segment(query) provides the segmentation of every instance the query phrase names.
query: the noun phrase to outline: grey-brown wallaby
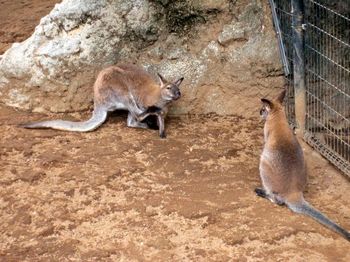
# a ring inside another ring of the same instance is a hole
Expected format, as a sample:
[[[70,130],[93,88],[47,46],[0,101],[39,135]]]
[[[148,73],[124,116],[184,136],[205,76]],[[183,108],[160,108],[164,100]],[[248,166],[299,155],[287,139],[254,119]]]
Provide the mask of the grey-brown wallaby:
[[[94,85],[94,108],[92,117],[89,120],[81,122],[76,122],[60,120],[46,121],[29,123],[20,125],[25,128],[48,128],[71,131],[82,132],[92,131],[101,125],[107,119],[107,112],[117,110],[127,110],[129,113],[127,119],[127,125],[131,127],[148,128],[147,123],[141,122],[150,115],[156,115],[158,123],[160,137],[165,138],[165,134],[164,119],[167,113],[169,104],[173,101],[178,99],[182,96],[179,87],[183,79],[183,77],[174,82],[170,82],[166,80],[158,73],[160,83],[156,82],[151,75],[142,68],[131,64],[121,64],[116,66],[111,66],[101,71],[98,75]]]
[[[282,103],[286,93],[284,89],[277,98],[273,100],[261,99],[263,105],[260,111],[261,116],[265,119],[264,132],[264,146],[260,161],[260,172],[263,188],[256,188],[255,191],[258,196],[266,198],[279,205],[285,205],[293,211],[297,213],[301,213],[309,216],[330,229],[340,234],[350,242],[350,233],[338,225],[333,222],[303,199],[303,194],[307,181],[307,175],[303,152],[301,147],[289,126]]]

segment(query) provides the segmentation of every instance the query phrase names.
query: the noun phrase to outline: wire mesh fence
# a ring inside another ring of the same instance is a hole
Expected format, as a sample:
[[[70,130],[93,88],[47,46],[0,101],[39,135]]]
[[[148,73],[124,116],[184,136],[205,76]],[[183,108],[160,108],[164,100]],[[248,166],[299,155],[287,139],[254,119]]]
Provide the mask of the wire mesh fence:
[[[306,86],[307,105],[306,112],[306,140],[323,154],[332,162],[350,176],[350,59],[350,1],[337,1],[305,0],[305,21],[307,30],[305,34]]]
[[[277,1],[270,1],[272,8],[275,8],[280,27],[280,33],[284,47],[284,50],[289,69],[290,68],[293,68],[293,56],[292,33],[292,29],[291,25],[292,23],[291,4],[291,0],[279,0]],[[290,70],[287,75],[285,72],[285,81],[287,86],[286,107],[286,112],[289,121],[292,126],[295,126],[295,109],[294,96],[293,79],[293,75]]]
[[[321,0],[303,0],[304,10],[304,42],[305,82],[306,102],[304,139],[346,174],[350,177],[350,0],[333,1]],[[287,56],[291,67],[293,67],[292,22],[293,16],[290,2],[302,0],[274,0],[279,20]],[[286,109],[289,120],[292,125],[296,125],[295,112],[295,102],[293,80],[293,70],[290,75],[286,76],[286,82],[289,87],[289,95],[287,100]]]

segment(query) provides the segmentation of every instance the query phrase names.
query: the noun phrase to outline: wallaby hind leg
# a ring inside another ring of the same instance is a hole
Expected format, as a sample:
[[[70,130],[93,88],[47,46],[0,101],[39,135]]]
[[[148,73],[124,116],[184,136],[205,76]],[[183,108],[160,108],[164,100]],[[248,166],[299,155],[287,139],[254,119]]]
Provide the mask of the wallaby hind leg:
[[[272,195],[267,193],[265,189],[259,188],[255,188],[255,190],[254,190],[257,196],[264,198],[265,198],[276,204],[281,206],[284,205],[284,201],[277,196],[278,195],[272,194]]]
[[[146,123],[142,123],[135,118],[132,113],[129,112],[128,114],[127,121],[127,125],[128,127],[141,128],[148,128],[148,125]]]

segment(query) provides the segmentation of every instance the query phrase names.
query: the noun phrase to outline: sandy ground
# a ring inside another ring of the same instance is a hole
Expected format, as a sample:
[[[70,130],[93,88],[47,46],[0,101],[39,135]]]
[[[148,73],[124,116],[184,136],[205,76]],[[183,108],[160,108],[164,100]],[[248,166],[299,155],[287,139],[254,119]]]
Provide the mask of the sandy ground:
[[[164,140],[159,138],[156,131],[126,128],[125,114],[115,114],[99,129],[91,133],[74,133],[49,130],[27,130],[16,127],[17,123],[55,117],[19,112],[3,107],[0,111],[0,173],[0,216],[2,221],[0,225],[0,260],[7,261],[233,261],[350,261],[349,243],[310,219],[301,215],[294,214],[286,208],[277,206],[256,196],[253,191],[260,183],[258,172],[259,155],[262,144],[262,124],[255,119],[244,119],[236,116],[220,117],[214,116],[170,118],[167,123],[168,138]],[[310,171],[309,189],[306,193],[306,199],[346,228],[350,229],[350,182],[310,148],[304,145]],[[86,119],[89,114],[62,116],[67,119]]]
[[[258,174],[259,155],[262,145],[262,125],[256,118],[244,119],[236,116],[220,117],[214,116],[170,118],[167,123],[168,137],[165,141],[158,137],[156,131],[126,128],[126,115],[117,114],[109,118],[108,122],[95,132],[83,134],[46,130],[26,130],[15,127],[19,123],[46,118],[84,119],[88,114],[46,116],[19,112],[0,106],[0,261],[341,261],[350,261],[349,243],[305,216],[294,214],[284,207],[278,207],[263,199],[256,197],[252,190],[261,183]],[[310,179],[306,199],[346,228],[350,230],[350,182],[308,146],[303,144],[310,169]],[[0,0],[0,55],[14,42],[24,40],[31,34],[41,17],[47,13],[57,1],[20,0]]]
[[[0,55],[6,51],[14,42],[20,42],[24,40],[30,36],[33,32],[35,27],[39,22],[41,17],[42,17],[49,13],[55,4],[61,2],[60,0],[0,0]]]

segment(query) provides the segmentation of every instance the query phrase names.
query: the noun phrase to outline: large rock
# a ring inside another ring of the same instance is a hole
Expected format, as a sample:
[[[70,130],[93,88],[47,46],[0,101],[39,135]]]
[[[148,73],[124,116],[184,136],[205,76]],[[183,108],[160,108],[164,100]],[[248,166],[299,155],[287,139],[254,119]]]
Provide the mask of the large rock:
[[[208,0],[201,1],[133,0],[128,1],[116,0],[65,0],[54,8],[48,16],[42,18],[33,35],[24,42],[14,44],[3,56],[0,62],[0,101],[11,106],[41,112],[59,112],[85,110],[91,106],[92,96],[92,86],[97,73],[101,68],[123,61],[135,62],[142,65],[148,70],[154,73],[158,71],[171,79],[184,75],[183,91],[184,96],[173,108],[173,113],[208,113],[254,115],[259,97],[270,92],[272,87],[281,86],[281,69],[275,37],[272,27],[269,8],[265,0],[220,0],[216,1]]]

